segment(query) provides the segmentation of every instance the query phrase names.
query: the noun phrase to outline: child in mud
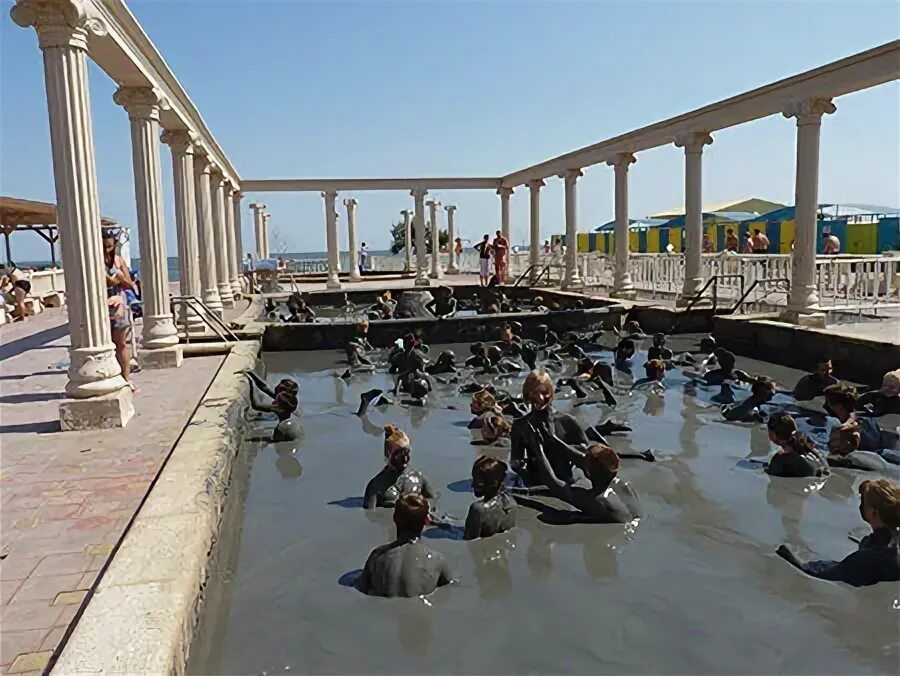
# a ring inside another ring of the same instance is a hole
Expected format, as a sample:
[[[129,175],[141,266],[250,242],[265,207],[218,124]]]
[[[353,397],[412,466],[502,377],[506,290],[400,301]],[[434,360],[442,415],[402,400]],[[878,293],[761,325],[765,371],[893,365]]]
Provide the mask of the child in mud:
[[[653,344],[648,350],[648,360],[661,359],[667,362],[673,358],[673,351],[666,346],[666,337],[664,333],[656,333],[653,337]]]
[[[470,540],[495,535],[506,531],[516,526],[516,502],[502,490],[508,467],[503,461],[485,456],[480,456],[475,462],[472,469],[472,481],[473,491],[478,500],[470,506],[466,520],[463,539]]]
[[[801,561],[784,543],[777,548],[776,554],[810,576],[827,580],[844,582],[853,586],[867,586],[886,581],[895,582],[900,581],[900,550],[897,545],[900,540],[900,487],[885,479],[874,481],[863,481],[859,487],[860,503],[859,509],[861,517],[872,529],[872,533],[860,540],[858,549],[840,561]]]
[[[551,495],[571,505],[580,511],[584,521],[606,523],[627,523],[639,518],[641,514],[639,498],[629,483],[618,478],[619,458],[613,449],[595,442],[589,446],[585,455],[584,466],[585,478],[572,482],[566,482],[557,477],[549,460],[541,448],[539,454]],[[542,435],[549,445],[553,445],[553,438]]]
[[[396,500],[393,517],[396,528],[396,539],[391,543],[378,547],[371,552],[356,583],[357,589],[369,595],[387,597],[412,597],[428,595],[438,587],[452,583],[453,577],[448,563],[442,554],[425,546],[420,537],[429,517],[429,504],[423,496],[415,494],[404,494]]]
[[[386,463],[384,468],[369,481],[365,489],[363,504],[365,509],[394,506],[401,495],[408,494],[420,495],[427,499],[433,499],[436,495],[426,478],[419,472],[409,467],[411,453],[409,437],[401,430],[392,424],[384,427],[385,435],[385,449]]]
[[[768,474],[781,477],[819,477],[829,474],[828,464],[815,448],[813,442],[798,430],[794,419],[786,413],[776,413],[769,417],[767,425],[770,441],[778,445],[781,449],[772,458],[765,469]]]
[[[764,419],[765,415],[761,412],[761,407],[771,401],[776,392],[776,383],[766,376],[760,376],[751,384],[751,393],[749,397],[740,402],[723,406],[721,411],[725,420],[735,422],[758,422]]]
[[[876,417],[891,414],[900,414],[900,369],[887,372],[884,376],[880,388],[864,393],[857,399],[857,410],[871,410],[871,414]]]
[[[633,384],[632,389],[647,387],[650,389],[666,389],[663,382],[666,371],[666,365],[664,361],[660,359],[651,359],[644,364],[646,377],[639,379]]]
[[[859,450],[860,438],[859,425],[854,421],[850,420],[832,427],[829,434],[827,461],[830,467],[835,467],[865,471],[873,471],[890,472],[897,476],[897,468],[889,463],[886,459],[871,451]]]
[[[482,444],[509,448],[510,444],[510,440],[511,426],[509,422],[502,414],[495,412],[487,412],[481,416],[482,422],[481,426]]]
[[[852,421],[857,422],[860,438],[859,449],[876,453],[892,464],[900,464],[900,454],[895,450],[898,443],[898,435],[894,432],[882,429],[875,419],[855,413],[858,403],[856,389],[851,385],[835,384],[824,389],[826,410],[841,423]]]

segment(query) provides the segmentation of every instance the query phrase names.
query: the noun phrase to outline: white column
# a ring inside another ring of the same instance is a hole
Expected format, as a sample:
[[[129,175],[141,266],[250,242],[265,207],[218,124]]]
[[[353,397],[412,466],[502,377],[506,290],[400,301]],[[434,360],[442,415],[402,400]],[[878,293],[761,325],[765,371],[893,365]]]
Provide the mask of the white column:
[[[211,310],[221,315],[223,307],[217,287],[216,260],[214,251],[213,220],[210,187],[210,180],[211,164],[207,154],[195,152],[194,160],[195,176],[195,191],[197,211],[197,224],[201,294],[204,304]]]
[[[331,289],[341,289],[338,272],[338,260],[339,256],[338,245],[337,214],[335,203],[337,197],[337,193],[333,191],[323,192],[326,223],[327,255],[328,261],[328,278],[326,282],[326,288]]]
[[[528,185],[530,192],[530,230],[529,263],[532,268],[530,276],[532,283],[539,273],[538,267],[540,262],[540,248],[541,244],[540,229],[540,189],[546,184],[540,179],[529,181]]]
[[[565,198],[566,248],[564,277],[562,287],[567,288],[579,286],[581,281],[577,263],[577,186],[577,179],[583,175],[580,169],[571,169],[566,171],[563,177],[565,181]]]
[[[703,286],[702,257],[703,224],[702,203],[702,157],[703,147],[713,142],[712,136],[705,132],[694,132],[679,136],[675,141],[676,147],[683,147],[685,151],[685,210],[684,243],[685,277],[681,297],[678,302],[683,305],[690,302]]]
[[[347,220],[349,252],[349,281],[354,282],[361,281],[356,243],[356,223],[355,219],[356,207],[358,203],[356,199],[350,198],[343,201],[347,211]]]
[[[439,239],[440,231],[438,215],[441,204],[431,199],[427,204],[430,211],[431,231],[432,253],[430,278],[435,279],[443,279],[443,270],[440,258],[440,248]]]
[[[233,194],[235,189],[229,180],[224,183],[223,207],[225,230],[224,237],[227,245],[225,253],[225,266],[227,274],[227,280],[231,290],[233,300],[237,299],[242,295],[236,256],[236,240],[235,236]]]
[[[262,224],[261,231],[263,246],[263,258],[270,258],[269,237],[269,221],[271,217],[270,213],[264,211],[262,215]]]
[[[416,286],[429,286],[425,261],[426,253],[425,220],[425,197],[427,193],[427,189],[421,187],[417,187],[411,191],[414,201],[414,223],[416,250],[416,278],[414,284]]]
[[[628,192],[628,173],[630,165],[636,161],[634,155],[630,153],[621,153],[614,159],[606,163],[614,168],[615,181],[614,186],[615,234],[615,265],[613,290],[611,296],[619,298],[634,298],[636,294],[628,269],[630,252]]]
[[[401,214],[404,220],[405,244],[405,260],[407,272],[412,272],[412,223],[411,225],[412,213],[408,210],[402,210]]]
[[[225,218],[225,181],[223,176],[218,170],[211,174],[211,200],[213,223],[213,238],[215,253],[216,284],[220,299],[224,307],[229,308],[234,306],[234,299],[229,277],[227,238],[227,230]]]
[[[513,188],[506,187],[502,187],[497,190],[497,194],[500,196],[501,212],[501,225],[500,229],[503,236],[511,246],[510,233],[510,218],[509,203],[510,197],[513,192]]]
[[[143,316],[142,349],[151,350],[176,346],[179,340],[170,309],[168,283],[167,262],[164,230],[161,171],[159,153],[159,115],[161,107],[169,107],[157,91],[149,87],[128,87],[118,89],[114,95],[114,101],[125,108],[130,119],[131,138],[141,269]]]
[[[256,257],[260,260],[264,258],[263,253],[264,242],[263,241],[263,215],[266,205],[261,203],[254,203],[249,205],[254,214],[254,232],[256,252]]]
[[[84,398],[117,392],[126,386],[116,359],[111,339],[105,282],[93,138],[86,61],[88,31],[100,28],[75,8],[70,14],[65,6],[20,1],[11,11],[12,18],[21,27],[36,27],[43,56],[61,251],[66,286],[70,339],[68,379],[65,390],[71,397]]]
[[[455,226],[455,214],[457,207],[453,205],[449,205],[444,207],[447,213],[448,235],[448,261],[447,274],[458,274],[459,272],[455,246],[455,241],[457,237]]]
[[[787,117],[796,117],[797,128],[795,194],[795,232],[794,247],[791,257],[791,281],[786,318],[798,322],[802,315],[809,315],[817,310],[819,300],[815,281],[819,159],[820,135],[822,115],[835,113],[836,107],[830,99],[819,98],[800,101],[793,104],[783,113]]]
[[[235,271],[235,275],[238,281],[238,285],[242,290],[243,274],[242,276],[244,255],[242,240],[242,217],[241,204],[242,194],[239,189],[235,189],[232,193],[232,219],[235,242],[234,255]]]
[[[172,154],[175,204],[176,232],[179,261],[179,287],[180,295],[201,298],[198,257],[196,205],[194,170],[194,145],[196,138],[192,132],[185,130],[171,130],[162,133],[162,141],[168,145]],[[186,325],[188,331],[196,332],[204,330],[204,325],[195,311],[190,311],[184,304],[181,308],[181,322]]]

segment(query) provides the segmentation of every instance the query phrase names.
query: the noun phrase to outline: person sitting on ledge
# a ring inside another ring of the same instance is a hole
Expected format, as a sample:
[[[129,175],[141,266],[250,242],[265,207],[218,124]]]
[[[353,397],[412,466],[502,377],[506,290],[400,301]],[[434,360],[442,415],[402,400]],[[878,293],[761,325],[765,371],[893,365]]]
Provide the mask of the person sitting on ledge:
[[[900,581],[900,503],[900,487],[885,479],[864,481],[859,485],[860,504],[859,509],[861,517],[872,529],[872,533],[861,539],[857,550],[840,561],[801,561],[784,543],[777,548],[776,554],[810,576],[827,580],[843,582],[853,586],[868,586],[887,581],[894,582]]]
[[[751,385],[751,393],[749,397],[738,403],[728,404],[722,407],[721,411],[725,420],[733,422],[759,422],[765,418],[760,408],[771,400],[776,392],[776,383],[766,376],[759,376]]]
[[[769,417],[767,425],[770,441],[781,448],[764,469],[768,474],[781,477],[819,477],[829,474],[828,465],[824,458],[817,451],[812,441],[798,430],[794,419],[786,413],[775,413]]]
[[[503,489],[508,466],[503,461],[487,456],[481,456],[473,463],[472,474],[472,482],[473,492],[478,499],[469,507],[464,530],[464,539],[469,540],[492,536],[509,530],[516,526],[516,503]]]
[[[426,310],[439,319],[444,319],[449,318],[455,315],[457,311],[457,301],[453,294],[453,289],[448,286],[441,286],[436,288],[432,298],[425,306]]]
[[[890,414],[900,414],[900,368],[889,372],[884,375],[880,389],[872,390],[861,395],[857,402],[857,409],[863,411],[870,411],[873,416],[878,417]]]
[[[387,320],[393,318],[396,303],[392,300],[390,291],[389,290],[376,297],[376,302],[368,309],[368,315],[370,319],[376,319]]]
[[[667,362],[673,358],[673,351],[666,346],[666,335],[663,333],[656,333],[653,337],[653,344],[648,350],[648,360],[661,359]]]
[[[833,368],[831,358],[826,355],[821,355],[816,359],[815,364],[816,370],[802,377],[795,386],[792,393],[795,399],[802,401],[807,401],[824,394],[825,389],[830,386],[838,384],[839,380],[832,375]]]
[[[384,468],[369,481],[365,489],[363,503],[364,509],[372,509],[376,507],[392,507],[401,495],[408,494],[422,495],[425,499],[433,499],[436,495],[424,475],[409,467],[411,453],[409,437],[395,425],[386,425],[384,429],[385,433],[385,456],[386,462]]]
[[[390,543],[376,548],[369,554],[362,573],[355,584],[358,590],[369,595],[387,597],[416,597],[431,594],[436,588],[453,582],[453,576],[448,563],[442,554],[425,546],[421,539],[422,532],[429,520],[429,502],[419,494],[404,494],[398,498],[394,507],[393,519],[396,527],[396,539]]]
[[[584,520],[602,523],[627,523],[641,517],[640,500],[629,483],[618,478],[619,458],[614,450],[605,445],[594,443],[587,448],[584,463],[584,477],[574,481],[564,481],[558,478],[545,452],[547,445],[539,448],[538,453],[550,494],[578,509]],[[553,437],[544,437],[545,444],[553,445]]]
[[[896,469],[884,458],[876,453],[869,451],[859,450],[860,438],[859,426],[857,422],[851,420],[832,427],[829,434],[827,461],[830,467],[835,467],[865,471],[876,471],[896,473]]]
[[[851,385],[836,384],[825,388],[825,409],[841,423],[852,421],[857,423],[860,439],[858,446],[860,450],[874,452],[883,457],[892,464],[900,464],[900,454],[895,451],[898,444],[898,436],[896,432],[882,429],[878,422],[872,417],[866,417],[855,413],[858,403],[856,389]]]

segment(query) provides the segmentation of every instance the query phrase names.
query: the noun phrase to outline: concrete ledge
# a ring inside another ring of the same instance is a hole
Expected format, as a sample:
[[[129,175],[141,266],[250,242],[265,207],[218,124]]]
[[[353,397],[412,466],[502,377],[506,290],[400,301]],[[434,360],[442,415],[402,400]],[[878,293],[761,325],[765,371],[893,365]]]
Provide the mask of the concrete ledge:
[[[201,595],[209,570],[209,554],[218,536],[232,469],[232,462],[246,428],[244,412],[248,402],[248,385],[241,373],[255,365],[260,343],[248,340],[234,345],[161,472],[153,488],[118,549],[53,669],[53,674],[116,673],[147,674],[183,674],[198,615]]]
[[[74,399],[63,401],[59,406],[60,424],[62,431],[79,431],[117,428],[126,426],[135,413],[131,388],[124,387],[117,391],[103,396],[80,399]]]
[[[175,347],[141,351],[140,355],[141,367],[148,369],[161,369],[176,368],[180,367],[183,362],[183,348],[179,345],[173,346]]]

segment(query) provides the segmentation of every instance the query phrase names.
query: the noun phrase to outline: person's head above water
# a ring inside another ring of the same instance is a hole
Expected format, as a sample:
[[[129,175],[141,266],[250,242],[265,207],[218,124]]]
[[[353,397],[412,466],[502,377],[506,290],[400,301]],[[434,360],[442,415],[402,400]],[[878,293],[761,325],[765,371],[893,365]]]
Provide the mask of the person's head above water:
[[[665,346],[666,342],[666,335],[663,333],[656,333],[653,337],[653,345],[657,347],[661,347]]]
[[[274,389],[276,396],[282,391],[289,392],[295,395],[299,390],[299,386],[297,382],[288,378],[284,378],[276,385]]]
[[[826,409],[830,412],[842,422],[847,421],[852,415],[856,408],[857,400],[857,393],[856,388],[850,385],[842,384],[835,384],[825,388],[824,392]]]
[[[666,371],[666,366],[664,361],[660,359],[653,359],[646,362],[644,366],[647,378],[649,378],[660,381],[664,378]]]
[[[499,340],[502,342],[511,342],[513,337],[513,333],[510,324],[507,323],[502,326],[500,330]]]
[[[887,397],[895,397],[900,396],[900,369],[887,372],[883,378],[880,390],[881,394]]]
[[[399,497],[394,507],[393,519],[397,530],[397,538],[411,539],[419,537],[427,524],[429,512],[429,504],[426,498],[418,494],[406,493]]]
[[[628,339],[622,339],[617,345],[615,351],[615,359],[620,361],[630,359],[635,354],[635,345],[633,341]]]
[[[491,287],[498,286],[500,285],[500,281],[497,275],[492,275],[489,280],[488,282],[488,286]]]
[[[473,463],[472,474],[472,484],[474,496],[490,499],[500,492],[507,473],[507,464],[501,460],[487,456],[481,456]]]
[[[617,474],[620,461],[618,456],[612,448],[599,443],[594,443],[587,447],[584,462],[585,472],[595,487],[602,487],[610,483]]]
[[[713,353],[715,356],[718,364],[721,369],[725,371],[732,371],[735,365],[735,355],[727,349],[719,347],[715,349]]]
[[[384,456],[386,460],[395,452],[400,449],[410,449],[410,440],[406,434],[397,425],[389,424],[384,426]]]
[[[699,351],[705,354],[710,354],[716,349],[717,345],[716,340],[711,336],[706,336],[700,340],[699,345]]]
[[[861,517],[874,529],[887,528],[894,530],[900,529],[900,487],[886,479],[863,481],[859,487]]]
[[[776,383],[766,376],[759,376],[751,385],[751,394],[758,400],[766,402],[772,399],[776,392]]]
[[[470,405],[470,412],[474,415],[481,415],[487,412],[499,412],[500,408],[497,403],[494,395],[487,390],[481,390],[473,395]]]
[[[486,355],[491,364],[495,365],[501,361],[503,354],[500,348],[495,345],[490,345],[486,351]]]
[[[356,323],[356,327],[357,333],[365,335],[368,333],[369,327],[369,323],[368,319],[362,319]]]
[[[547,372],[542,370],[533,370],[527,376],[523,384],[522,394],[525,402],[531,406],[531,409],[536,411],[545,409],[552,403],[554,395],[554,388],[551,378]]]
[[[786,451],[792,451],[798,453],[804,453],[816,450],[811,440],[799,431],[793,417],[786,413],[779,412],[773,414],[768,418],[767,427],[770,441],[776,444]]]
[[[277,394],[271,405],[271,409],[277,416],[280,420],[284,420],[290,417],[296,410],[298,405],[298,401],[296,395],[287,391],[283,391]]]
[[[482,428],[482,438],[489,443],[494,442],[501,438],[510,437],[511,425],[501,413],[497,412],[492,412],[484,416]]]
[[[815,372],[820,378],[825,379],[832,375],[833,369],[831,358],[825,354],[817,356],[815,363]]]
[[[623,328],[623,333],[627,335],[638,334],[642,333],[640,325],[637,321],[633,320],[626,322]]]
[[[855,421],[849,421],[848,422],[833,426],[829,434],[828,445],[829,452],[838,455],[846,455],[854,451],[858,450],[861,438],[858,425]]]
[[[522,335],[523,329],[523,325],[518,321],[513,321],[509,323],[509,325],[513,335],[518,336]]]

